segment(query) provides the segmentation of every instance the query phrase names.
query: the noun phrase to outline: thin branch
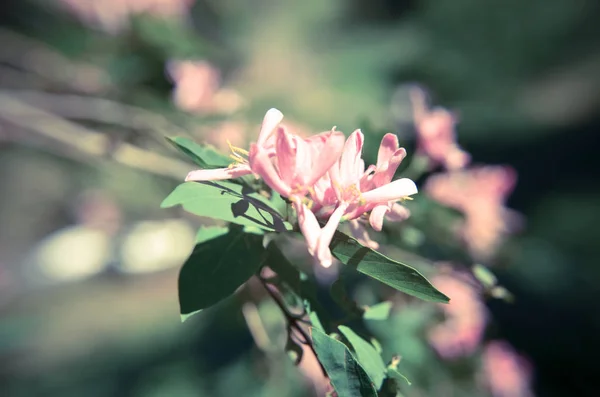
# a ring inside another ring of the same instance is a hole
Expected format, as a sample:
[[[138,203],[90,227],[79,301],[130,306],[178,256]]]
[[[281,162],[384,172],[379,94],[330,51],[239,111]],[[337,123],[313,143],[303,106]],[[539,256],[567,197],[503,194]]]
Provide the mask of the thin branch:
[[[78,153],[98,159],[110,158],[118,163],[154,174],[176,179],[183,180],[190,167],[187,163],[145,150],[128,143],[120,143],[113,149],[111,139],[103,134],[71,122],[52,113],[40,109],[13,98],[9,95],[0,93],[0,119],[26,130],[31,131]]]
[[[318,356],[311,341],[312,340],[306,331],[302,327],[298,322],[298,319],[292,314],[291,314],[283,301],[279,295],[272,290],[270,285],[259,275],[257,277],[265,289],[280,309],[284,315],[287,321],[289,328],[294,330],[300,334],[305,342],[304,344],[308,346],[316,357]],[[321,362],[317,360],[319,364],[324,376],[327,377],[327,373]]]
[[[83,120],[90,120],[108,124],[118,125],[133,129],[150,131],[160,136],[161,144],[166,141],[162,138],[166,135],[190,135],[187,131],[172,123],[163,116],[139,107],[128,105],[115,101],[91,96],[68,94],[56,94],[33,90],[5,90],[1,91],[13,98],[21,100],[31,105],[59,115],[65,118]]]

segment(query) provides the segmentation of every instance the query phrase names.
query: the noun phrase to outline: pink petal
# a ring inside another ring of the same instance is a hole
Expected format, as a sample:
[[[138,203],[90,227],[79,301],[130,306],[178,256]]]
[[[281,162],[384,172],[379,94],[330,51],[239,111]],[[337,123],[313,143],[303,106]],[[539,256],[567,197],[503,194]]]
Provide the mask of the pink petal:
[[[336,163],[339,159],[343,149],[344,141],[344,137],[342,133],[338,131],[330,131],[327,136],[323,146],[319,148],[312,145],[311,150],[313,161],[310,174],[306,180],[306,185],[311,186],[315,184],[318,180],[328,173],[329,170],[336,165]]]
[[[297,212],[298,221],[301,231],[305,238],[309,253],[314,256],[315,252],[316,252],[318,240],[321,233],[321,228],[313,212],[305,205],[300,202],[300,198],[294,201],[294,206]]]
[[[296,150],[295,143],[292,136],[282,127],[278,127],[276,134],[276,158],[278,171],[281,178],[287,185],[291,186],[294,177],[296,172]]]
[[[403,221],[410,217],[410,212],[407,208],[400,204],[396,203],[394,203],[391,207],[390,212],[387,214],[386,219],[393,222],[398,222]]]
[[[391,182],[397,169],[403,160],[406,156],[406,150],[403,148],[398,148],[392,155],[389,159],[387,163],[383,163],[383,167],[377,170],[372,179],[373,182],[376,187],[382,186],[386,184]]]
[[[283,115],[278,109],[272,108],[266,112],[264,117],[257,141],[257,144],[262,146],[273,132],[277,126],[283,119]]]
[[[202,169],[189,172],[186,177],[184,181],[202,181],[223,180],[235,178],[250,174],[252,173],[249,166],[245,165],[241,165],[234,167],[230,168],[212,169]]]
[[[340,181],[343,187],[348,186],[357,182],[361,175],[357,175],[358,169],[357,164],[361,158],[361,154],[364,140],[364,136],[360,130],[355,130],[349,137],[344,146],[340,161]]]
[[[271,160],[267,152],[260,150],[257,144],[252,144],[249,157],[250,167],[253,172],[263,178],[263,179],[267,185],[285,197],[289,196],[292,188],[283,181],[273,165]]]
[[[390,211],[389,205],[378,205],[373,209],[369,218],[369,221],[372,228],[377,231],[381,231],[385,215]]]
[[[375,203],[385,203],[391,201],[395,201],[407,196],[409,196],[417,193],[418,189],[413,181],[407,178],[403,178],[362,194],[362,198],[368,203],[370,202]]]
[[[377,168],[381,168],[390,161],[392,157],[399,148],[398,137],[394,134],[389,133],[384,135],[379,148],[377,160]]]
[[[326,268],[330,267],[333,262],[329,246],[336,230],[347,207],[346,205],[340,205],[332,214],[324,228],[321,231],[317,244],[317,259],[322,266]]]
[[[370,248],[375,250],[379,248],[379,244],[375,241],[371,240],[366,228],[357,220],[350,220],[349,223],[352,236],[362,245]]]

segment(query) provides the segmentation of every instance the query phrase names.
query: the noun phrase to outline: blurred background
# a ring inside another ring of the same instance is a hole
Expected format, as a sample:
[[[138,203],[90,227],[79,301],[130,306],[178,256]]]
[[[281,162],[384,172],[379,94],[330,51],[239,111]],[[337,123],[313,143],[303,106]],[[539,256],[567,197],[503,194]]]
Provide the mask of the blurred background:
[[[600,293],[600,202],[598,138],[600,123],[600,2],[589,0],[507,0],[502,2],[409,0],[305,0],[4,0],[0,6],[0,389],[3,396],[314,396],[309,370],[299,371],[283,353],[281,315],[251,284],[234,297],[182,324],[179,319],[176,285],[178,269],[192,248],[197,226],[206,222],[174,210],[160,210],[159,203],[193,168],[166,143],[163,136],[188,136],[227,151],[227,140],[243,148],[253,139],[266,109],[279,107],[289,125],[312,134],[336,126],[347,134],[359,127],[377,145],[384,132],[395,132],[410,153],[417,147],[408,87],[415,82],[428,89],[433,103],[454,111],[459,119],[456,136],[475,164],[507,164],[517,170],[517,184],[506,205],[523,215],[523,228],[508,239],[492,270],[516,300],[486,300],[490,318],[485,337],[507,341],[527,362],[532,390],[539,396],[597,396],[600,319],[596,312]],[[435,355],[419,329],[436,315],[431,304],[394,311],[387,324],[372,327],[383,343],[401,354],[414,386],[403,391],[406,396],[452,396],[491,395],[470,362],[448,362]],[[247,324],[257,311],[274,342],[273,349],[258,348]],[[356,297],[370,300],[360,279],[351,285]],[[240,310],[250,300],[255,310]],[[365,149],[373,156],[377,146]],[[445,259],[433,251],[433,259]]]

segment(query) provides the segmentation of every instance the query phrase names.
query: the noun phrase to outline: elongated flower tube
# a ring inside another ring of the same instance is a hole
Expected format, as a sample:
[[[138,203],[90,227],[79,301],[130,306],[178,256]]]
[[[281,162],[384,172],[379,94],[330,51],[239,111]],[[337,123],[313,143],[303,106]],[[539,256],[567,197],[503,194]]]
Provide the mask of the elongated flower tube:
[[[249,154],[246,150],[231,146],[232,155],[230,157],[235,161],[229,167],[217,169],[203,169],[192,171],[186,176],[185,181],[206,181],[231,179],[254,173],[247,158]],[[283,114],[278,110],[274,108],[268,110],[264,117],[256,144],[253,145],[262,149],[266,156],[272,156],[274,152],[274,132],[278,127],[283,118]]]

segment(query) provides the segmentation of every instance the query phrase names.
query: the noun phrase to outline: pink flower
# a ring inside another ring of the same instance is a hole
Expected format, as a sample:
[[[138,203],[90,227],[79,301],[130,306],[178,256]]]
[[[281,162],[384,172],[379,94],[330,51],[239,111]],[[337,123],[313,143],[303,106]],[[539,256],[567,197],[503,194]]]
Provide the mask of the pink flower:
[[[234,111],[241,106],[242,99],[237,93],[231,90],[221,88],[220,73],[216,68],[206,61],[169,61],[166,68],[168,74],[173,81],[175,86],[173,93],[173,100],[177,107],[185,111],[206,113],[213,112],[223,112],[228,113]]]
[[[429,196],[441,203],[462,211],[466,218],[460,229],[460,233],[471,253],[478,260],[486,260],[494,253],[505,234],[515,229],[520,222],[520,216],[504,207],[504,201],[514,188],[516,181],[516,173],[511,167],[495,166],[486,166],[471,169],[433,175],[427,180],[425,188]]]
[[[411,98],[413,105],[414,122],[418,137],[419,150],[429,157],[436,164],[442,164],[445,168],[450,170],[464,168],[470,161],[470,155],[459,147],[456,142],[455,125],[457,121],[456,115],[442,108],[427,109],[425,94],[422,89],[416,88],[411,91]]]
[[[221,180],[235,178],[253,173],[250,163],[244,156],[248,156],[248,151],[239,148],[231,147],[232,153],[232,157],[236,162],[226,168],[216,169],[204,169],[192,171],[185,178],[186,181],[198,181]],[[279,110],[272,108],[265,115],[259,134],[257,142],[255,146],[264,149],[264,153],[268,156],[274,154],[273,133],[283,119],[283,115]]]
[[[432,283],[441,291],[451,297],[450,303],[439,305],[445,315],[445,320],[430,330],[428,337],[430,343],[441,356],[447,359],[451,359],[472,354],[480,343],[486,322],[486,310],[477,291],[472,285],[476,282],[467,273],[454,275],[442,274],[433,278]]]
[[[398,148],[397,138],[392,134],[385,134],[380,147],[378,158],[378,164],[365,170],[365,165],[361,155],[364,140],[364,136],[360,130],[356,130],[347,140],[338,162],[332,166],[327,177],[316,183],[312,196],[316,203],[316,209],[321,216],[330,215],[327,223],[316,242],[316,259],[323,264],[327,264],[326,260],[330,257],[329,244],[338,225],[343,219],[350,220],[357,219],[367,212],[372,211],[369,219],[372,227],[380,231],[384,216],[389,213],[398,218],[408,216],[395,202],[418,192],[416,186],[410,179],[400,179],[392,182],[393,175],[406,153],[404,149]],[[373,242],[362,237],[362,240],[373,247]],[[331,212],[332,203],[335,203],[335,209]],[[355,231],[357,225],[353,224]],[[315,233],[316,229],[311,230]]]
[[[509,344],[503,341],[491,341],[485,348],[483,354],[483,369],[486,382],[494,397],[529,397],[533,396],[530,385],[531,379],[531,366],[527,361],[515,353],[515,352]]]
[[[328,172],[339,156],[343,145],[344,137],[342,133],[334,129],[306,139],[289,133],[285,128],[279,127],[276,132],[275,145],[275,156],[271,157],[268,150],[259,141],[251,146],[249,158],[249,162],[253,171],[264,179],[267,185],[280,194],[294,201],[294,197],[302,197],[306,195],[320,178]]]

